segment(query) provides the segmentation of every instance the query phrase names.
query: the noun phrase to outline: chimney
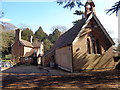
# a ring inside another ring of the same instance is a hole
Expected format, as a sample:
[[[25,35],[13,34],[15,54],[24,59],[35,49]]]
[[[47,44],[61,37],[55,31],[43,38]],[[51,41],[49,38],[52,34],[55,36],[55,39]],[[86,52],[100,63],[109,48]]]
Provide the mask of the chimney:
[[[18,29],[16,31],[15,39],[16,41],[21,40],[21,31],[22,30]]]
[[[29,42],[32,43],[33,37],[34,36],[29,36]]]

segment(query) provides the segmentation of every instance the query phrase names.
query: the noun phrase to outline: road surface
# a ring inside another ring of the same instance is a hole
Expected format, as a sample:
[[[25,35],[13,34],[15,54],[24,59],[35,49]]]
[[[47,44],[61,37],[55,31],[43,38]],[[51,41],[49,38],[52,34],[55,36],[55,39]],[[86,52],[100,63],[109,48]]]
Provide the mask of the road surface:
[[[13,90],[14,89],[33,89],[50,88],[80,88],[78,89],[85,88],[119,88],[120,90],[120,71],[118,70],[107,71],[97,72],[90,72],[72,73],[66,72],[58,69],[54,69],[41,67],[33,66],[18,66],[20,67],[15,67],[2,71],[2,86],[3,90],[8,88]]]

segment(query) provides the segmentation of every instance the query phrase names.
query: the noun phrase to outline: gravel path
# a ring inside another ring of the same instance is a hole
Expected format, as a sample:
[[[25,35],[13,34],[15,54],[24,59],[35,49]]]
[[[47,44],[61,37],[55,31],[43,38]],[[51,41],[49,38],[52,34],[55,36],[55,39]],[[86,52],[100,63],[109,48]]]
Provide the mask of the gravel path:
[[[21,66],[19,67],[14,67],[6,70],[2,72],[2,82],[3,90],[7,88],[14,89],[32,89],[49,88],[119,88],[120,90],[120,71],[118,70],[109,71],[97,72],[90,72],[72,73],[66,72],[58,69],[54,69],[41,67],[31,66]]]

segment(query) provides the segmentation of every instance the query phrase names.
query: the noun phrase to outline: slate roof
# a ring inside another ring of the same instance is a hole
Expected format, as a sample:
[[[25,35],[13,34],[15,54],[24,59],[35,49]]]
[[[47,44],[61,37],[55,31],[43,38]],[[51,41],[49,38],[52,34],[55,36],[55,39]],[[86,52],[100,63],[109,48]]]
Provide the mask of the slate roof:
[[[20,40],[20,43],[25,46],[36,48],[40,48],[41,44],[41,42],[35,42],[31,43],[28,41],[24,40]]]
[[[56,41],[54,45],[50,50],[50,51],[47,52],[44,56],[45,56],[52,52],[56,49],[71,45],[72,45],[72,43],[75,39],[82,29],[82,28],[86,23],[86,22],[91,20],[93,17],[94,19],[99,26],[100,26],[101,30],[104,34],[108,40],[111,44],[112,45],[114,45],[115,44],[111,37],[109,35],[106,31],[102,24],[100,22],[96,15],[94,13],[90,13],[92,14],[87,18],[82,18],[79,23],[76,24],[70,29],[60,36],[58,40]]]
[[[20,43],[25,46],[32,47],[34,46],[29,42],[25,40],[20,40]]]
[[[85,22],[86,21],[84,17],[82,20],[81,18],[81,21],[75,25],[70,29],[59,37],[59,38],[56,42],[54,47],[56,48],[60,48],[66,46],[71,45],[73,41],[76,37],[80,31],[82,27],[85,23]]]
[[[41,42],[33,42],[32,44],[34,48],[40,48],[41,44]]]
[[[80,31],[83,25],[85,24],[86,20],[85,18],[84,18],[80,20],[80,22],[76,24],[70,29],[60,36],[51,49],[46,53],[43,55],[45,56],[55,51],[55,49],[60,48],[62,47],[71,45],[74,40]]]
[[[60,48],[66,46],[71,45],[74,40],[77,36],[78,34],[82,29],[83,25],[85,25],[86,21],[88,21],[92,19],[93,17],[94,19],[100,27],[102,32],[104,33],[106,37],[113,46],[115,44],[111,37],[109,35],[106,31],[102,24],[100,22],[96,15],[94,13],[90,13],[92,14],[92,17],[87,19],[83,18],[84,19],[80,19],[82,20],[74,26],[65,33],[62,35],[60,37],[56,42],[55,44],[55,48]]]
[[[41,42],[35,42],[31,43],[28,41],[24,40],[20,40],[20,43],[25,46],[30,47],[33,49],[31,51],[26,53],[23,57],[28,57],[32,55],[35,51],[34,47],[35,48],[40,48],[41,44]]]

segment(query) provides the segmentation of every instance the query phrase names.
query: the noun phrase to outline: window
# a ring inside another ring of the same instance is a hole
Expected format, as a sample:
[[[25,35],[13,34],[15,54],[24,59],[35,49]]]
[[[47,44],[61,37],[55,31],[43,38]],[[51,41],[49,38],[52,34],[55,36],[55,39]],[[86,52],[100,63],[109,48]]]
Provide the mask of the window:
[[[98,38],[96,41],[97,51],[98,54],[101,54],[101,49]]]
[[[89,38],[88,40],[87,38],[87,50],[88,54],[91,54],[90,42]]]
[[[91,32],[90,35],[92,46],[92,53],[95,54],[96,54],[96,48],[95,50],[96,45],[95,38],[93,34]]]
[[[94,35],[91,33],[89,33],[89,38],[87,38],[87,53],[90,54],[101,54],[101,47],[98,39],[96,39]]]
[[[95,40],[92,40],[92,53],[95,54],[96,54],[95,44]]]

